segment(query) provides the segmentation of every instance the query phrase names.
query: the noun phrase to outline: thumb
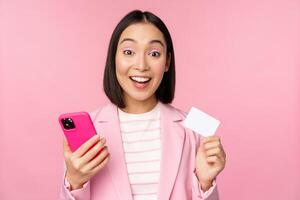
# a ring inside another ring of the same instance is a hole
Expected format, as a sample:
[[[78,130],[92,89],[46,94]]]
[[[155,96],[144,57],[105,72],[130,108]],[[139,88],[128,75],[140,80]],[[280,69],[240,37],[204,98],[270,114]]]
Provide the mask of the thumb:
[[[68,142],[66,138],[64,136],[63,140],[63,144],[65,156],[70,155],[68,154],[72,154],[72,152],[68,144]]]
[[[205,151],[204,144],[204,138],[202,135],[200,138],[200,146],[198,147],[198,151],[203,152]]]

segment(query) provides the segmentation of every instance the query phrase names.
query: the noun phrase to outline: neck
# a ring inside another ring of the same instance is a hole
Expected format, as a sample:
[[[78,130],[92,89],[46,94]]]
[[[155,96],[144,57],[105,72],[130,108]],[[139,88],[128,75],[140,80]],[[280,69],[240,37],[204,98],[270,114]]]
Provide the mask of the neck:
[[[123,111],[129,113],[135,114],[139,114],[151,111],[157,104],[158,102],[156,98],[154,97],[153,97],[149,99],[144,101],[131,100],[127,100],[126,103],[126,107],[121,109]]]

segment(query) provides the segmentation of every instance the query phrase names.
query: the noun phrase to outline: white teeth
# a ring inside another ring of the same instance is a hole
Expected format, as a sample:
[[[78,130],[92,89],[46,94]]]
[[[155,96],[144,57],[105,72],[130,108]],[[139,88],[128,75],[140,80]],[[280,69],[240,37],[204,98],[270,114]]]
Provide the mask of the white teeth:
[[[148,77],[138,77],[132,76],[131,79],[138,82],[142,82],[141,83],[149,81],[151,79]]]

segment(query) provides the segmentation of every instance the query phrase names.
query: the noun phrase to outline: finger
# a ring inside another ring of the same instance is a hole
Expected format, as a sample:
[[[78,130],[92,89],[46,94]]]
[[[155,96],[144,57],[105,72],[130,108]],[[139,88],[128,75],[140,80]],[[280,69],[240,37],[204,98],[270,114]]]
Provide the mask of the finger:
[[[99,155],[98,155],[86,165],[87,170],[91,170],[97,166],[104,161],[104,160],[108,155],[109,154],[106,146],[100,153]]]
[[[218,156],[209,156],[211,157],[207,157],[206,161],[210,164],[214,166],[216,170],[217,169],[219,171],[224,169],[225,167],[225,162],[221,160]]]
[[[95,135],[79,147],[74,153],[74,154],[76,157],[80,157],[86,153],[94,144],[100,140],[100,136],[99,135]]]
[[[103,138],[98,142],[90,149],[89,149],[87,153],[83,156],[82,157],[84,163],[87,163],[95,157],[101,150],[102,148],[103,150],[106,141],[105,138]]]
[[[206,155],[208,156],[221,155],[221,150],[222,152],[221,148],[217,147],[215,148],[213,148],[206,151]]]
[[[221,142],[219,136],[210,136],[203,139],[203,146],[205,147],[202,147],[206,150],[210,150],[208,149],[214,148],[220,146],[222,147]]]
[[[220,158],[219,160],[218,156],[210,156],[206,158],[206,160],[207,162],[212,164],[219,163],[220,163]]]
[[[213,142],[208,142],[204,144],[204,149],[207,150],[218,147],[222,148],[221,147],[221,143],[218,141],[211,141]]]
[[[198,151],[204,152],[205,151],[204,147],[203,140],[200,140],[200,146],[198,147]]]
[[[221,161],[225,162],[225,153],[222,148],[216,147],[218,148],[209,149],[211,150],[206,151],[206,156],[208,157],[213,156],[217,156]]]
[[[110,154],[108,154],[104,160],[98,165],[92,169],[92,172],[93,174],[97,172],[105,166],[108,162],[110,158]]]
[[[220,141],[220,140],[219,136],[213,135],[215,136],[211,136],[205,137],[202,139],[203,143],[204,144],[208,142],[216,141]]]

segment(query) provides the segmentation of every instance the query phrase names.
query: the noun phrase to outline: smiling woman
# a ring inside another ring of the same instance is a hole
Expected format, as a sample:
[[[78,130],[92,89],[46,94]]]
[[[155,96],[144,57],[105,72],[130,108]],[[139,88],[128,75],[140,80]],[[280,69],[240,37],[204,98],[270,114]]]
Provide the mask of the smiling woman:
[[[135,10],[126,15],[119,23],[112,34],[108,51],[104,76],[104,90],[111,103],[90,113],[99,136],[93,137],[72,153],[66,141],[64,147],[66,167],[65,180],[62,188],[61,199],[78,199],[82,200],[97,199],[114,200],[129,199],[138,200],[175,199],[186,200],[190,199],[197,200],[218,200],[218,193],[216,183],[216,177],[225,168],[225,153],[218,136],[209,137],[200,141],[200,136],[182,126],[181,122],[185,119],[186,114],[170,105],[174,98],[175,84],[175,63],[173,46],[171,37],[167,28],[160,18],[151,13]]]
[[[134,113],[137,107],[143,107],[143,104],[147,104],[152,109],[156,103],[156,99],[155,92],[159,86],[164,75],[164,73],[168,71],[171,55],[167,56],[167,50],[163,34],[151,23],[144,22],[133,24],[126,28],[121,35],[120,40],[121,41],[118,45],[116,56],[116,71],[117,79],[124,92],[124,97],[126,104],[124,111]]]
[[[123,89],[116,78],[117,74],[118,66],[123,68],[126,65],[131,65],[131,73],[136,73],[138,67],[145,67],[144,71],[137,74],[127,74],[127,78],[134,75],[137,76],[145,75],[147,73],[147,68],[151,65],[161,68],[165,68],[165,72],[162,77],[161,84],[154,90],[156,98],[163,103],[171,103],[174,97],[175,85],[175,58],[171,36],[167,28],[160,18],[149,12],[135,12],[133,11],[123,18],[116,27],[111,38],[106,63],[104,78],[104,90],[109,99],[120,108],[126,108],[122,93]],[[136,84],[136,86],[143,88],[143,85]],[[157,79],[149,84],[157,83]],[[150,92],[150,87],[146,89]],[[135,72],[133,71],[133,67],[135,67]]]

